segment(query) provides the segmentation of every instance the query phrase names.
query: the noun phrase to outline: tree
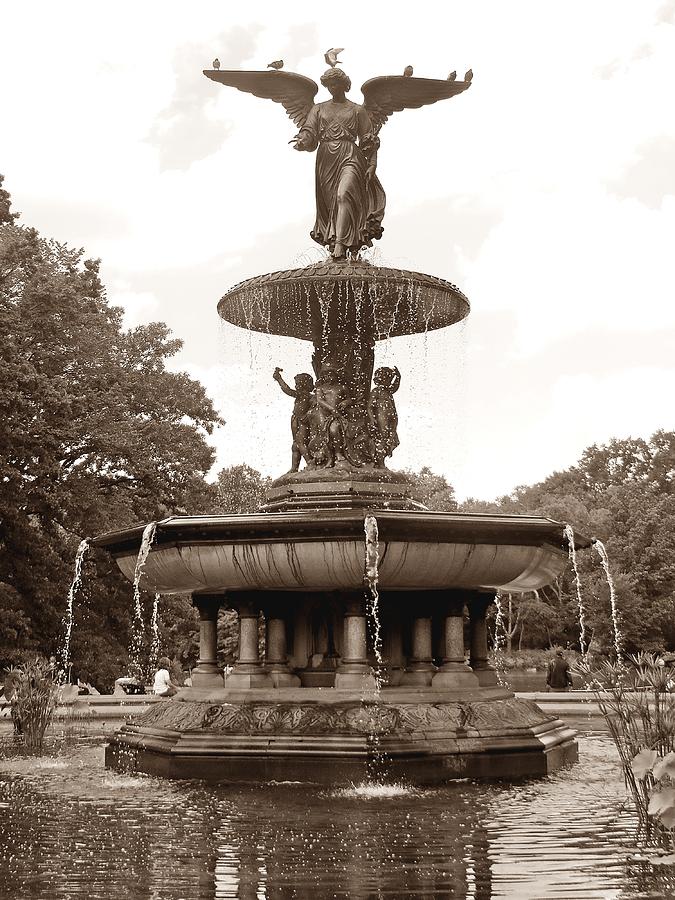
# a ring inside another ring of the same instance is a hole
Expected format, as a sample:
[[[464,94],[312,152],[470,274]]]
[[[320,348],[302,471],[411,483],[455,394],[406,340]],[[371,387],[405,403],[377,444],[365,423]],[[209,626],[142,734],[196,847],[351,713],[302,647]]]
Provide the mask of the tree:
[[[594,445],[586,449],[577,464],[534,485],[518,487],[509,495],[489,504],[471,500],[461,505],[462,511],[479,511],[539,514],[564,523],[572,523],[577,532],[602,540],[606,546],[615,583],[619,629],[626,651],[675,647],[675,628],[672,624],[675,607],[675,433],[659,430],[647,440],[639,438],[615,439],[604,445]],[[608,584],[597,554],[593,551],[577,554],[587,626],[587,638],[608,652],[614,646],[614,623]],[[557,616],[548,623],[548,639],[561,644],[577,641],[579,635],[578,606],[573,578],[569,569],[554,584],[540,591],[540,597],[550,603]]]
[[[444,476],[433,473],[430,468],[425,466],[417,473],[406,469],[405,474],[413,485],[415,499],[431,510],[438,511],[453,511],[457,509],[457,503],[453,487],[448,483]]]
[[[11,198],[8,192],[2,187],[4,180],[4,176],[0,173],[0,225],[11,224],[19,217],[19,213],[11,212]]]
[[[220,420],[200,384],[184,374],[167,371],[166,362],[182,346],[161,322],[124,331],[121,310],[108,304],[96,261],[85,260],[82,253],[14,223],[6,191],[0,192],[0,326],[4,338],[0,347],[0,412],[4,426],[0,432],[0,636],[0,663],[11,660],[13,632],[19,642],[48,654],[56,651],[61,635],[61,621],[76,548],[84,536],[208,506],[212,490],[203,479],[212,463],[213,451],[205,439]],[[107,554],[95,555],[86,564],[88,586],[78,599],[74,652],[85,643],[100,656],[125,660],[129,622],[129,586]]]
[[[246,464],[239,464],[222,469],[217,476],[216,485],[216,502],[218,509],[225,513],[253,513],[259,511],[265,500],[266,493],[272,480]]]

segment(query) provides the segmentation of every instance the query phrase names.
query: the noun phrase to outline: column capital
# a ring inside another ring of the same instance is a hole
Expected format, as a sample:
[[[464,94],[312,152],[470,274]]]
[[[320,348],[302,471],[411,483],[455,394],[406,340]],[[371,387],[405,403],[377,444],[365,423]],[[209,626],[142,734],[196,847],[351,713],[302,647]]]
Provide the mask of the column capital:
[[[286,618],[290,613],[292,609],[292,601],[295,596],[293,592],[266,592],[258,596],[258,603],[261,610],[266,618]]]
[[[445,617],[463,617],[468,604],[469,592],[461,590],[448,590],[440,600],[438,612]]]
[[[352,593],[346,593],[341,596],[342,603],[345,617],[351,617],[355,616],[362,617],[366,615],[366,605],[365,596],[363,591]]]
[[[496,590],[492,591],[475,591],[467,592],[466,599],[466,603],[470,616],[484,617],[490,605],[495,602]]]
[[[261,601],[263,596],[260,591],[227,591],[227,605],[237,611],[240,618],[248,618],[257,617],[261,610]]]
[[[225,605],[225,597],[224,593],[193,593],[191,596],[193,606],[198,610],[201,619],[210,619],[217,618],[218,612],[221,606]]]

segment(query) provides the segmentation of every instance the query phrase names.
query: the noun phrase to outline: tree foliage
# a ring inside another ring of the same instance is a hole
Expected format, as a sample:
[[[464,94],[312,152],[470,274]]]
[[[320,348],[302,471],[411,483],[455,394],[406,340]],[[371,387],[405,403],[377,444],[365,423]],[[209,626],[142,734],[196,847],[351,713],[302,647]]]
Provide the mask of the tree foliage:
[[[207,505],[211,490],[203,479],[214,457],[206,438],[219,420],[201,385],[184,374],[168,371],[166,363],[182,346],[161,322],[124,331],[121,310],[108,304],[96,261],[83,259],[83,253],[14,223],[6,191],[0,192],[0,386],[0,520],[0,663],[13,660],[20,649],[35,648],[46,654],[57,651],[74,553],[82,537]],[[90,576],[78,607],[79,620],[74,635],[74,652],[90,657],[81,664],[93,672],[125,665],[129,617],[129,584],[118,575],[112,561],[103,554],[90,556],[84,572]]]
[[[509,495],[490,503],[468,500],[460,507],[465,511],[539,514],[571,525],[581,533],[601,540],[607,547],[616,590],[620,630],[627,650],[674,648],[675,644],[675,523],[675,433],[660,430],[647,440],[640,438],[615,439],[604,445],[594,445],[586,449],[577,464],[534,485],[518,487]],[[578,555],[582,589],[590,640],[600,649],[607,651],[613,646],[613,625],[608,586],[597,552],[587,551]],[[538,593],[556,612],[558,620],[549,622],[547,638],[550,643],[571,644],[579,640],[579,611],[570,570],[554,584]],[[534,641],[541,640],[540,627],[536,626],[529,636]],[[529,624],[524,620],[523,629],[532,628]],[[526,594],[521,602],[531,602]]]
[[[255,469],[245,464],[239,464],[221,470],[216,479],[216,503],[218,511],[229,514],[236,513],[253,513],[259,511],[265,500],[265,495],[271,483],[271,479],[262,475]]]
[[[453,487],[448,483],[444,476],[433,473],[430,468],[425,466],[418,473],[406,469],[405,474],[412,484],[415,499],[432,511],[453,511],[457,509],[457,503]]]

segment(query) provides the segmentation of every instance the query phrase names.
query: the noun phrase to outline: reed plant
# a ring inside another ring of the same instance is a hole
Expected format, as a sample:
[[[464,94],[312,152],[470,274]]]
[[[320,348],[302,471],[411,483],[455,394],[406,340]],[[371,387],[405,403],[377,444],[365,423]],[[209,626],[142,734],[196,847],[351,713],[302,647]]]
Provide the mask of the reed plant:
[[[11,705],[11,712],[15,725],[15,731],[22,736],[26,750],[31,753],[42,753],[45,732],[50,723],[56,706],[57,696],[57,685],[54,681],[54,669],[46,662],[37,658],[10,669],[8,673],[12,687],[11,696],[7,698]]]
[[[671,692],[673,673],[655,654],[642,652],[622,660],[602,660],[583,658],[573,666],[574,673],[580,676],[594,697],[618,752],[625,782],[633,800],[638,820],[639,836],[666,846],[672,846],[672,832],[660,817],[654,814],[655,805],[652,797],[662,788],[662,779],[669,780],[668,766],[658,765],[659,761],[675,761],[675,694]]]

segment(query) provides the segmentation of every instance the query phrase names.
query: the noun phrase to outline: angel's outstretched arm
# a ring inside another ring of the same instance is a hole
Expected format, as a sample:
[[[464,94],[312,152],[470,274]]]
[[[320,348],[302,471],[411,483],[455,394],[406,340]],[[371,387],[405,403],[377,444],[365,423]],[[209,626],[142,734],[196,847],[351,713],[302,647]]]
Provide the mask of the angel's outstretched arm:
[[[318,110],[317,106],[313,106],[309,112],[305,121],[299,132],[292,140],[295,149],[301,151],[314,151],[318,145],[319,135]]]

